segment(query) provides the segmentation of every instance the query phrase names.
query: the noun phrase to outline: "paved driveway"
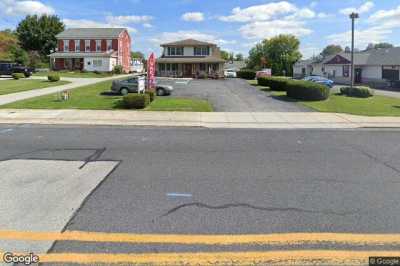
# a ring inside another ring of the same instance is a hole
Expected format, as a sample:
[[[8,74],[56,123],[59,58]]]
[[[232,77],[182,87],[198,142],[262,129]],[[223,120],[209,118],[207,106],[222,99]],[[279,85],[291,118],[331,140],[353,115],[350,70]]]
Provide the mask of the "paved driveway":
[[[247,81],[240,79],[226,79],[224,80],[192,80],[187,85],[183,84],[176,84],[175,87],[174,96],[181,97],[194,97],[208,100],[213,106],[215,111],[220,112],[300,112],[309,111],[308,108],[292,103],[280,101],[271,97],[270,94],[259,90],[255,87],[250,85]]]

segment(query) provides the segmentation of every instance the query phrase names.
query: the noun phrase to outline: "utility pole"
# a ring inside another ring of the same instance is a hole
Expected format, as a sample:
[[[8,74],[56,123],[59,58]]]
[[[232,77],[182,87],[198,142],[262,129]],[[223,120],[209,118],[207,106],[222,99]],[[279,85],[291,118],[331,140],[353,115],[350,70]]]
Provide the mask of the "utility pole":
[[[354,12],[350,14],[350,18],[352,21],[352,36],[351,53],[351,89],[353,89],[354,83],[354,44],[355,26],[355,20],[359,18],[359,14]]]

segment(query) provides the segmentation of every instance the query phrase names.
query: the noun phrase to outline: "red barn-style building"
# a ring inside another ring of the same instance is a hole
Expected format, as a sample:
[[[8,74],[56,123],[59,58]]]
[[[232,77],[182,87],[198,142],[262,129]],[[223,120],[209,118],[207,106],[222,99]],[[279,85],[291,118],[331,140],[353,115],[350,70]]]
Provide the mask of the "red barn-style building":
[[[56,51],[50,55],[51,68],[54,70],[83,70],[90,71],[109,72],[113,70],[115,66],[121,65],[124,72],[128,73],[130,71],[131,55],[131,38],[126,28],[72,28],[64,31],[56,36],[58,44]]]

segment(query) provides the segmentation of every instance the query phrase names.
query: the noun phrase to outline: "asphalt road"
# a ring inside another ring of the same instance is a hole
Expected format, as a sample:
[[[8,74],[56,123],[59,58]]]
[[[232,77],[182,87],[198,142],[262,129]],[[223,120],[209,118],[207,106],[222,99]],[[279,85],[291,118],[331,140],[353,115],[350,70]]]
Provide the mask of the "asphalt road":
[[[226,79],[222,80],[193,80],[186,85],[174,85],[175,89],[172,96],[183,97],[191,97],[204,99],[209,101],[213,106],[215,111],[220,112],[301,112],[310,111],[310,109],[301,106],[294,103],[281,101],[272,97],[269,92],[265,92],[261,91],[255,87],[248,84],[247,80],[237,79]]]
[[[257,234],[310,232],[354,233],[386,233],[391,234],[400,232],[400,132],[395,130],[252,130],[185,128],[86,127],[4,126],[0,127],[0,157],[3,163],[12,160],[27,160],[94,163],[99,162],[120,162],[113,171],[107,170],[94,190],[85,192],[88,196],[77,212],[71,212],[72,217],[63,229],[71,231],[143,234]],[[139,244],[120,243],[57,241],[51,249],[50,253],[103,253],[219,251],[273,250],[283,248],[259,246],[249,248],[245,245],[227,246]],[[349,248],[343,244],[339,245],[318,244],[311,248]],[[59,176],[60,170],[52,170],[44,164],[41,169],[49,175]],[[59,205],[64,206],[66,200],[75,198],[75,193],[65,194]],[[30,169],[21,164],[19,171],[24,176]],[[13,229],[13,224],[3,224],[0,230]],[[39,195],[45,194],[48,187],[43,183],[43,190],[37,189]],[[379,246],[375,249],[393,249],[398,247]],[[58,219],[49,212],[46,220]],[[310,246],[298,245],[290,248],[310,248]],[[355,250],[364,250],[364,246],[356,246]],[[30,215],[23,217],[29,223]],[[48,201],[57,200],[49,196]],[[62,185],[68,189],[68,182]],[[46,204],[39,208],[48,208]]]

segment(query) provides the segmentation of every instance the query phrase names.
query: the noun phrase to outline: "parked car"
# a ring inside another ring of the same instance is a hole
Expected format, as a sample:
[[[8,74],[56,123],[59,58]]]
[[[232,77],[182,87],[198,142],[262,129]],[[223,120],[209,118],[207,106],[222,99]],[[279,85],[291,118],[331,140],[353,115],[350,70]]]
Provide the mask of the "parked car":
[[[25,77],[29,77],[32,75],[33,69],[25,66],[14,63],[8,62],[0,62],[0,75],[11,75],[15,73],[23,73]]]
[[[235,70],[231,69],[226,69],[224,72],[224,76],[228,78],[236,78],[237,76],[237,74]]]
[[[272,76],[272,70],[270,69],[262,69],[261,71],[257,71],[256,73],[256,77],[257,79],[261,77],[268,77]]]
[[[304,80],[309,81],[325,85],[329,87],[330,88],[332,88],[334,84],[334,81],[331,80],[324,77],[318,76],[308,76],[303,79]]]
[[[119,93],[123,95],[127,95],[129,93],[137,93],[138,91],[138,78],[140,77],[132,77],[121,80],[113,80],[111,90],[114,92]],[[160,84],[156,84],[156,94],[159,96],[164,96],[169,95],[171,94],[173,90],[173,86],[169,85]],[[146,80],[146,88],[147,86],[147,78]]]

